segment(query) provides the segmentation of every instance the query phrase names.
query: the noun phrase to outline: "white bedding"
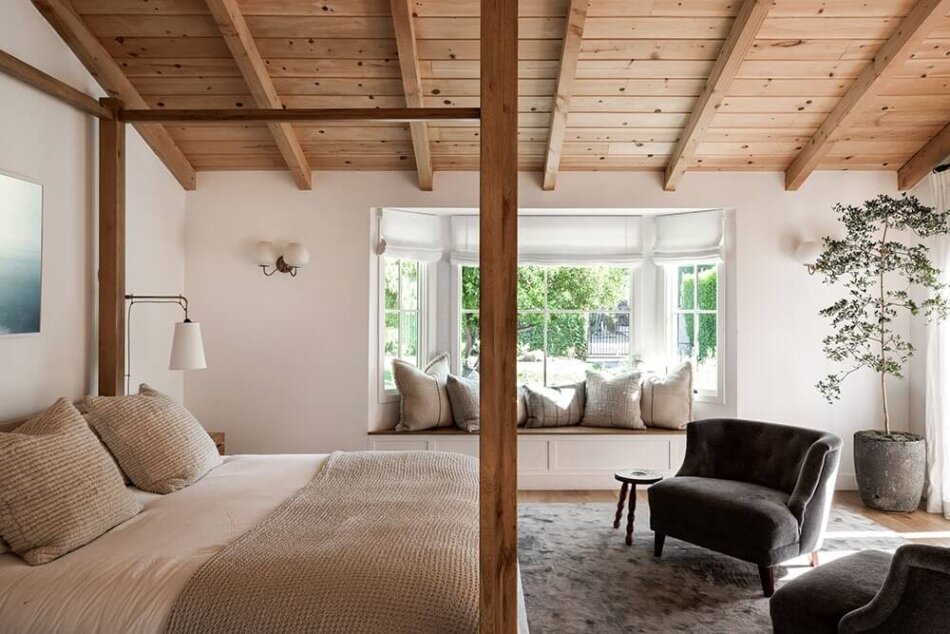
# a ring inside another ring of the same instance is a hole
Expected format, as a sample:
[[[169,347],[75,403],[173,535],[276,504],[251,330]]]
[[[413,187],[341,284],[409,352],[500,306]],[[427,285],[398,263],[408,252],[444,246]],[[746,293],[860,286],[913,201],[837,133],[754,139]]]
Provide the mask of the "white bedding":
[[[12,554],[0,555],[0,633],[53,632],[151,633],[163,631],[168,613],[190,576],[210,557],[265,518],[278,505],[312,479],[327,455],[288,454],[231,456],[199,482],[183,490],[164,496],[133,490],[144,506],[143,512],[89,544],[46,565],[31,567]]]

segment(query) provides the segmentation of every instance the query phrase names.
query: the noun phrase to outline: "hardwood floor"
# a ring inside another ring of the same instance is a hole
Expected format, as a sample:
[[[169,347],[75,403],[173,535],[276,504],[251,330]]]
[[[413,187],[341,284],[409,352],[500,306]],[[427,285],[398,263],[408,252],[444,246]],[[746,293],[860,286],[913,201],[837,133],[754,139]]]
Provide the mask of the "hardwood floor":
[[[835,494],[834,505],[861,514],[910,541],[940,546],[950,547],[950,521],[937,514],[932,514],[919,510],[912,513],[887,513],[867,508],[862,503],[857,491],[840,491]],[[542,491],[518,491],[518,503],[616,503],[620,488],[616,490]],[[646,503],[646,492],[642,488],[638,493],[638,503]]]

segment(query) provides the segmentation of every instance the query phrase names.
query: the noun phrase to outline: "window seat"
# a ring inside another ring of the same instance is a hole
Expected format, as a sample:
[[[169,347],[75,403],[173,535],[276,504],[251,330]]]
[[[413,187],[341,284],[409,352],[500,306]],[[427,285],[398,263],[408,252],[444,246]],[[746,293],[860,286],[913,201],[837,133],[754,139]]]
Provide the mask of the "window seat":
[[[685,454],[686,431],[651,428],[640,430],[570,426],[554,428],[518,428],[518,487],[525,490],[614,489],[620,485],[613,477],[615,471],[627,468],[653,469],[670,476],[678,470]],[[478,456],[479,436],[453,427],[409,432],[386,430],[368,432],[367,448],[371,450],[413,450],[446,451]]]

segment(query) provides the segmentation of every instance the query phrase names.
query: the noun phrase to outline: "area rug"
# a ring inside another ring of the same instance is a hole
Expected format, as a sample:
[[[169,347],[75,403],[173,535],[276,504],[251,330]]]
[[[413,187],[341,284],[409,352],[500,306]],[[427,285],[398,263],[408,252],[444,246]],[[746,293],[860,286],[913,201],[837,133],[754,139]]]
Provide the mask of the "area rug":
[[[637,512],[633,545],[624,546],[625,517],[620,529],[613,529],[614,504],[583,504],[523,504],[519,506],[519,556],[529,625],[532,634],[590,632],[599,634],[622,633],[702,632],[707,633],[772,632],[767,600],[762,596],[757,567],[668,537],[662,559],[653,557],[653,538],[646,503]],[[860,515],[840,508],[833,511],[820,561],[826,562],[857,550],[874,549],[892,551],[905,542],[893,532]],[[776,571],[777,586],[809,569],[804,558],[790,562]]]

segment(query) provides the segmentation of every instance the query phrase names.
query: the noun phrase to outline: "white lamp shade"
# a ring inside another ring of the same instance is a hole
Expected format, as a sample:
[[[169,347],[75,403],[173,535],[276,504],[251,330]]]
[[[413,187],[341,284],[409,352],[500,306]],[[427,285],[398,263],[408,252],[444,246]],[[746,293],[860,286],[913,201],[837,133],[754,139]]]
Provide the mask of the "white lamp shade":
[[[311,258],[309,252],[301,243],[293,242],[288,244],[285,252],[283,255],[284,262],[290,266],[295,267],[301,267],[307,264]]]
[[[207,364],[204,352],[202,337],[199,323],[187,321],[175,324],[174,334],[169,369],[174,370],[188,370],[205,369]]]
[[[255,256],[258,265],[265,266],[274,266],[278,256],[272,244],[267,241],[259,241],[256,246]]]
[[[807,266],[813,266],[819,258],[822,252],[822,243],[815,241],[803,241],[797,247],[794,254],[795,259],[801,264]]]

